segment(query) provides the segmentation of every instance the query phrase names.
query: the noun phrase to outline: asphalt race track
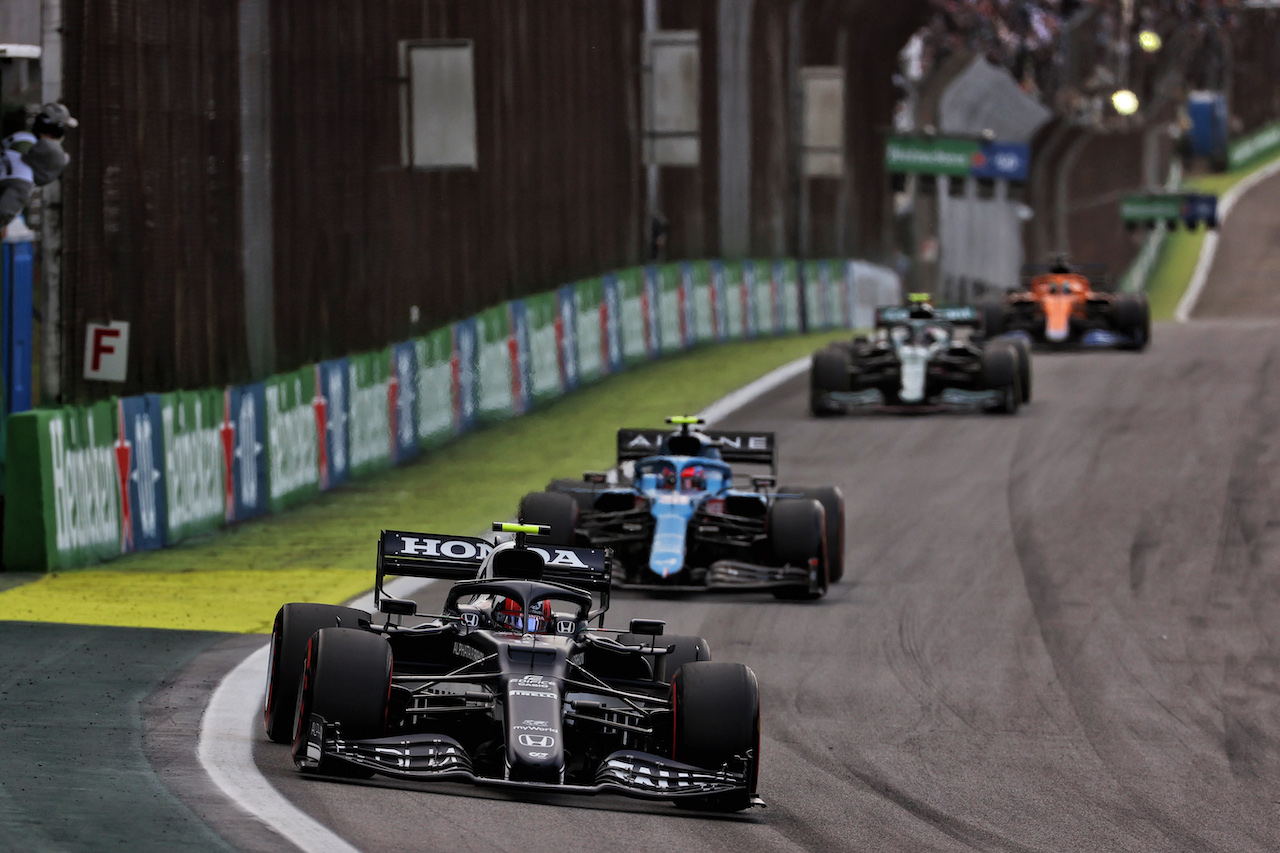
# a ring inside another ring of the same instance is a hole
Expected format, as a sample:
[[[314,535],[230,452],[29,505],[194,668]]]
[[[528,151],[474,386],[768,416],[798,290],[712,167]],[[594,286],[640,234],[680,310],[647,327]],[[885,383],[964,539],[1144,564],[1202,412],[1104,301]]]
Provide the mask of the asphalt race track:
[[[718,659],[744,661],[755,669],[762,685],[765,733],[760,788],[769,808],[724,818],[619,797],[513,796],[470,786],[314,780],[294,771],[286,749],[258,737],[254,760],[271,784],[306,812],[364,851],[834,850],[1151,851],[1280,849],[1280,569],[1275,561],[1280,509],[1280,327],[1254,296],[1253,268],[1226,262],[1205,293],[1211,319],[1158,327],[1148,352],[1036,355],[1035,401],[1016,416],[810,418],[806,411],[807,377],[787,383],[720,425],[777,430],[784,483],[841,485],[848,499],[846,580],[819,604],[783,604],[766,597],[665,600],[618,594],[610,625],[644,614],[667,619],[669,632],[704,634]],[[226,849],[186,815],[216,827],[232,849],[291,850],[280,837],[236,812],[197,771],[189,732],[216,680],[262,639],[205,637],[178,641],[159,692],[144,703],[147,757],[163,785],[150,808],[180,811],[180,817],[147,825],[182,830],[186,850]],[[1248,196],[1233,218],[1266,241],[1280,226],[1280,212],[1248,205],[1275,187]],[[4,672],[11,700],[30,689]]]
[[[725,819],[619,798],[538,797],[533,803],[466,786],[319,782],[294,772],[285,749],[263,742],[256,751],[259,767],[288,798],[363,850],[419,850],[425,839],[448,838],[455,849],[637,849],[724,850],[1265,850],[1280,841],[1280,712],[1277,690],[1280,590],[1273,561],[1280,451],[1273,439],[1280,414],[1280,334],[1266,321],[1210,321],[1160,328],[1147,354],[1096,353],[1037,357],[1037,400],[1017,417],[971,416],[811,419],[805,413],[805,380],[789,383],[724,424],[779,431],[784,480],[817,483],[835,479],[848,497],[847,579],[821,604],[781,604],[765,598],[669,601],[627,596],[614,609],[617,624],[642,613],[664,617],[672,631],[707,635],[717,659],[747,661],[761,678],[765,719],[761,789],[769,808]]]

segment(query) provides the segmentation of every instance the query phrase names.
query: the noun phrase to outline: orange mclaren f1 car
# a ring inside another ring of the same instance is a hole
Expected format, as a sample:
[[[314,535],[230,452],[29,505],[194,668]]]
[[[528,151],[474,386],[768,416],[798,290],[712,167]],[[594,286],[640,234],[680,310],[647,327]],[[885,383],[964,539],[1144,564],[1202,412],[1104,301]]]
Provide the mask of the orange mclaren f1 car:
[[[1083,346],[1141,350],[1149,343],[1151,335],[1149,306],[1145,295],[1138,293],[1115,293],[1094,289],[1088,276],[1080,269],[1057,261],[1045,271],[1032,276],[1027,290],[1008,294],[1003,301],[986,303],[982,306],[983,326],[988,337],[1010,332],[1025,332],[1038,345],[1049,347]]]

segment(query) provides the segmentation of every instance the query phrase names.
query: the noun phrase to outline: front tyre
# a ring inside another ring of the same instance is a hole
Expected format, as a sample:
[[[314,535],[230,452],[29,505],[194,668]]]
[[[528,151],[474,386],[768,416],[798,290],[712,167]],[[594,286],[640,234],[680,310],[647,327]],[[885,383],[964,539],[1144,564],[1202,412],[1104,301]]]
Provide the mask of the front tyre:
[[[269,739],[278,743],[289,743],[292,736],[296,708],[297,688],[305,662],[307,642],[319,628],[344,626],[353,628],[370,619],[369,613],[351,608],[325,604],[289,603],[281,607],[274,620],[269,651],[267,682],[264,704],[264,724]]]
[[[837,408],[826,400],[827,393],[848,391],[850,386],[850,370],[849,353],[847,349],[833,346],[820,350],[813,354],[811,368],[811,395],[810,406],[812,414],[819,417],[834,414]]]
[[[303,675],[298,687],[297,714],[293,730],[293,756],[296,765],[303,771],[361,777],[371,776],[373,771],[329,757],[322,758],[318,767],[305,766],[306,730],[312,714],[318,714],[329,724],[337,724],[344,739],[362,739],[378,737],[385,733],[393,664],[391,646],[383,636],[368,631],[344,628],[321,628],[308,641]]]
[[[757,789],[760,739],[760,708],[758,683],[752,670],[741,664],[706,661],[686,663],[675,672],[671,682],[671,697],[673,708],[672,759],[708,770],[742,769],[745,758],[747,790],[676,800],[677,806],[727,812],[738,811],[748,808]]]
[[[1021,403],[1021,392],[1018,381],[1018,352],[1007,342],[993,342],[984,348],[982,354],[982,371],[984,388],[997,392],[998,398],[988,411],[1002,414],[1015,414]]]
[[[805,585],[772,590],[774,597],[785,600],[815,600],[823,597],[829,588],[828,561],[824,559],[825,511],[821,503],[813,498],[783,499],[775,501],[769,517],[769,533],[775,559],[779,565],[812,567],[816,562],[817,578]]]
[[[1119,345],[1121,349],[1140,351],[1146,347],[1150,339],[1150,308],[1145,294],[1131,293],[1122,293],[1116,297],[1113,307],[1113,321],[1116,332],[1126,337],[1128,342]]]
[[[827,563],[827,575],[830,583],[840,582],[844,573],[844,543],[845,523],[844,498],[841,490],[837,487],[783,487],[776,490],[780,494],[798,494],[803,497],[816,500],[822,505],[825,514],[824,541]]]

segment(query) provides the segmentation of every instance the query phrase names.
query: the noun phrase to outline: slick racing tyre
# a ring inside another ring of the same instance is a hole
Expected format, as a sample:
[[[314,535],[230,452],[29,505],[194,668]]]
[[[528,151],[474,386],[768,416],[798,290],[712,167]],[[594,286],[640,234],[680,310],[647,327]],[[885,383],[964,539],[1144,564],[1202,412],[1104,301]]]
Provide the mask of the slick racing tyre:
[[[824,541],[826,553],[828,579],[830,583],[840,582],[844,573],[844,541],[845,519],[843,494],[838,487],[783,487],[776,490],[778,494],[795,494],[816,500],[822,505],[825,513],[825,528]]]
[[[1004,304],[999,302],[986,302],[979,307],[982,320],[982,326],[985,337],[989,340],[1004,333],[1006,308]]]
[[[337,724],[344,739],[352,740],[380,737],[385,731],[393,662],[390,644],[380,635],[362,630],[346,628],[321,628],[308,641],[304,670],[298,689],[298,711],[293,732],[293,755],[296,765],[305,771],[360,777],[372,776],[372,771],[329,757],[323,759],[318,767],[305,767],[302,762],[306,749],[306,732],[312,714],[318,714],[329,724]]]
[[[1018,366],[1017,370],[1020,390],[1021,403],[1026,404],[1031,401],[1032,385],[1031,366],[1031,347],[1027,338],[1019,334],[1004,338],[1014,349],[1018,356]]]
[[[811,560],[816,559],[818,564],[818,579],[806,585],[772,590],[776,598],[787,600],[815,600],[824,596],[829,588],[828,561],[824,559],[825,512],[821,503],[811,498],[784,499],[774,502],[769,519],[769,534],[776,561],[781,565],[809,566]]]
[[[1150,339],[1150,308],[1145,294],[1131,293],[1122,293],[1117,296],[1112,308],[1115,331],[1129,339],[1126,343],[1121,344],[1119,348],[1139,351],[1145,348]]]
[[[759,759],[760,727],[759,689],[754,673],[743,664],[714,662],[691,662],[677,669],[671,681],[671,697],[674,714],[672,738],[672,759],[707,770],[718,770],[727,765],[735,772],[743,769],[739,759],[746,758],[747,791],[679,799],[676,806],[727,812],[738,811],[749,807],[757,784]]]
[[[816,416],[822,416],[834,413],[837,409],[825,400],[825,394],[832,392],[841,392],[849,390],[849,352],[843,348],[831,346],[814,353],[811,366],[811,412]]]
[[[654,638],[647,635],[625,633],[618,636],[618,642],[627,645],[641,645],[648,646],[651,642],[656,647],[667,647],[671,649],[667,654],[654,656],[653,665],[656,680],[669,683],[675,672],[686,663],[712,660],[708,642],[703,637],[676,635],[665,635]]]
[[[984,387],[999,392],[999,401],[988,410],[1002,414],[1015,414],[1021,403],[1021,393],[1018,381],[1018,352],[1007,342],[998,341],[987,344],[982,353],[982,371]]]
[[[533,492],[528,494],[521,500],[519,510],[520,523],[545,525],[551,527],[551,533],[546,536],[528,536],[529,544],[573,546],[575,540],[575,534],[579,513],[579,505],[574,498],[562,493],[554,492]]]
[[[591,510],[594,506],[595,499],[599,486],[580,479],[561,478],[551,481],[546,488],[547,492],[567,495],[577,503],[580,511]]]
[[[302,675],[308,641],[317,630],[324,627],[357,627],[361,619],[370,620],[370,613],[350,608],[325,604],[289,603],[280,608],[274,620],[269,651],[267,684],[264,705],[264,723],[267,735],[274,742],[287,744],[291,740],[295,716],[298,683]]]

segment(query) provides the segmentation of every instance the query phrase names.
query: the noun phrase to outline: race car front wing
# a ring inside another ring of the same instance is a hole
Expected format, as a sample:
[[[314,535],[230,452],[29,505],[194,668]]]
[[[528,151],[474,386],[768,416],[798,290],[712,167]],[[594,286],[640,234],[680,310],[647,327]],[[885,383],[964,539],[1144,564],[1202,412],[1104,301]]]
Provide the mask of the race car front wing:
[[[339,726],[327,723],[319,714],[310,715],[303,753],[296,761],[301,770],[316,769],[324,758],[335,759],[394,778],[423,781],[468,781],[479,785],[586,794],[614,792],[641,799],[670,800],[747,791],[747,769],[752,756],[740,756],[719,770],[700,768],[656,755],[630,750],[615,751],[602,761],[591,785],[508,780],[476,774],[467,750],[455,739],[440,734],[417,734],[356,740],[343,738]],[[760,796],[751,793],[751,806],[765,806]]]

